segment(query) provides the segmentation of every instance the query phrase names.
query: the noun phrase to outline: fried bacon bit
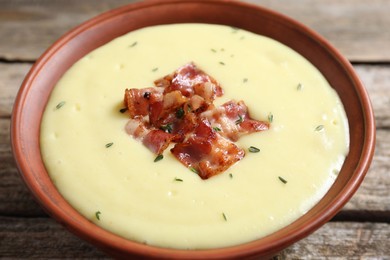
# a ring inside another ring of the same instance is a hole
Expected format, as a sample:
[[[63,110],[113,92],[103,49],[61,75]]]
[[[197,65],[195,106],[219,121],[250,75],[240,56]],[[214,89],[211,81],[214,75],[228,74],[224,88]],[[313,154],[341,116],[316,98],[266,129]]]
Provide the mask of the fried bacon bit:
[[[245,152],[234,143],[243,135],[269,129],[269,122],[259,121],[251,118],[247,107],[243,101],[237,102],[233,100],[226,103],[219,107],[215,107],[213,103],[215,98],[223,95],[223,90],[217,81],[198,68],[191,62],[179,68],[175,72],[155,81],[155,87],[140,89],[125,89],[124,103],[128,111],[130,118],[125,128],[126,132],[145,146],[156,155],[161,155],[170,144],[174,143],[171,152],[181,163],[199,174],[202,179],[207,179],[226,170],[245,156]]]

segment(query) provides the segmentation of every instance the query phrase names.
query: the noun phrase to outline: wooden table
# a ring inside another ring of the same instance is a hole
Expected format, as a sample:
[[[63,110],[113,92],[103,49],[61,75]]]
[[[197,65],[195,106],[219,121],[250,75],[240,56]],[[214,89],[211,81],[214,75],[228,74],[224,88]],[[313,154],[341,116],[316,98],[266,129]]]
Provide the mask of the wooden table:
[[[311,235],[278,254],[275,259],[335,259],[390,259],[390,71],[390,0],[320,0],[316,1],[304,0],[253,0],[248,1],[268,7],[298,20],[320,33],[336,46],[352,63],[366,86],[372,100],[377,122],[377,142],[376,151],[372,165],[362,185],[350,202],[328,223]],[[37,58],[60,36],[74,26],[102,12],[132,2],[128,0],[55,0],[0,0],[0,257],[11,258],[107,258],[102,252],[74,236],[53,220],[36,204],[20,178],[12,158],[9,133],[12,107],[16,94],[25,75]]]

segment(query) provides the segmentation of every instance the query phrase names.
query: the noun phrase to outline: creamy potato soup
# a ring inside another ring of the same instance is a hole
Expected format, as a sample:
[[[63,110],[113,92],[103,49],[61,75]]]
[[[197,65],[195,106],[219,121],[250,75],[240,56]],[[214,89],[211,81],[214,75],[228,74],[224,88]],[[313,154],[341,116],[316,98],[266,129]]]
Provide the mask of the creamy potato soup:
[[[349,147],[348,124],[343,107],[336,93],[316,68],[293,50],[271,39],[239,29],[218,25],[194,24],[176,24],[150,27],[131,32],[93,51],[81,59],[69,69],[54,88],[42,120],[40,141],[43,159],[50,176],[60,192],[71,205],[92,222],[127,239],[162,247],[186,249],[199,249],[225,247],[251,241],[277,231],[303,215],[321,199],[333,183],[343,163]],[[270,122],[270,129],[243,136],[235,143],[246,152],[244,158],[222,173],[205,180],[179,162],[166,148],[162,160],[154,162],[156,155],[127,133],[125,128],[129,118],[128,113],[121,113],[125,88],[153,87],[155,80],[171,73],[188,62],[193,62],[201,69],[220,83],[225,93],[213,101],[217,106],[231,100],[244,100],[253,118]],[[247,149],[252,146],[261,151],[253,153]]]

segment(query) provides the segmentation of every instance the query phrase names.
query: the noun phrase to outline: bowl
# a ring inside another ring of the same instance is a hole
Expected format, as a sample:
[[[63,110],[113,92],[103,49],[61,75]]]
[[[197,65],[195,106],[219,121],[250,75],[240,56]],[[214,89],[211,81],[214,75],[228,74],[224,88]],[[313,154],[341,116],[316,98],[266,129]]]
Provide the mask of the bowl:
[[[301,24],[287,17],[262,7],[240,2],[215,0],[200,1],[190,0],[168,0],[166,1],[148,1],[127,5],[102,14],[80,25],[63,36],[42,55],[28,73],[20,89],[15,102],[12,118],[11,137],[13,152],[20,173],[29,190],[44,209],[55,219],[76,235],[115,257],[136,257],[168,259],[233,259],[251,257],[269,257],[313,232],[328,221],[348,202],[363,180],[373,156],[375,141],[375,125],[373,113],[367,92],[348,61],[337,50],[318,34]],[[263,238],[247,243],[229,247],[204,250],[183,250],[154,247],[124,239],[95,225],[74,210],[60,194],[52,182],[46,170],[41,157],[39,141],[40,125],[44,109],[52,89],[66,70],[79,59],[94,49],[121,35],[143,27],[154,25],[189,22],[222,24],[240,28],[275,39],[298,52],[318,68],[338,94],[345,108],[350,128],[350,151],[336,180],[330,189],[314,208],[288,226]]]

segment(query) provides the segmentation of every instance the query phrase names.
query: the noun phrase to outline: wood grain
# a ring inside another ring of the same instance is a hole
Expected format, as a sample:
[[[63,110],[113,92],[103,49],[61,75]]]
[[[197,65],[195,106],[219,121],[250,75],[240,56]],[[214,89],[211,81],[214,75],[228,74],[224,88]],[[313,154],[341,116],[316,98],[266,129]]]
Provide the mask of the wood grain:
[[[311,235],[277,254],[274,259],[302,259],[302,255],[307,259],[328,259],[336,257],[348,256],[348,259],[357,259],[375,257],[375,259],[385,259],[390,257],[390,248],[388,244],[390,240],[390,225],[382,223],[329,222]],[[53,220],[45,218],[35,218],[23,219],[11,217],[0,217],[0,236],[1,240],[0,249],[0,254],[2,257],[25,258],[100,258],[98,259],[108,258],[102,252],[85,242],[74,236]]]
[[[277,11],[293,18],[313,29],[325,37],[352,61],[377,62],[390,61],[390,18],[388,14],[390,10],[390,2],[386,0],[336,0],[320,1],[302,0],[298,1],[292,0],[245,0],[244,2],[260,5]],[[68,30],[104,11],[135,1],[123,0],[112,0],[108,1],[98,0],[58,0],[54,1],[44,0],[37,0],[33,1],[25,0],[11,1],[1,0],[0,19],[2,26],[0,33],[0,38],[8,40],[1,42],[0,57],[6,60],[35,60],[57,39]]]

